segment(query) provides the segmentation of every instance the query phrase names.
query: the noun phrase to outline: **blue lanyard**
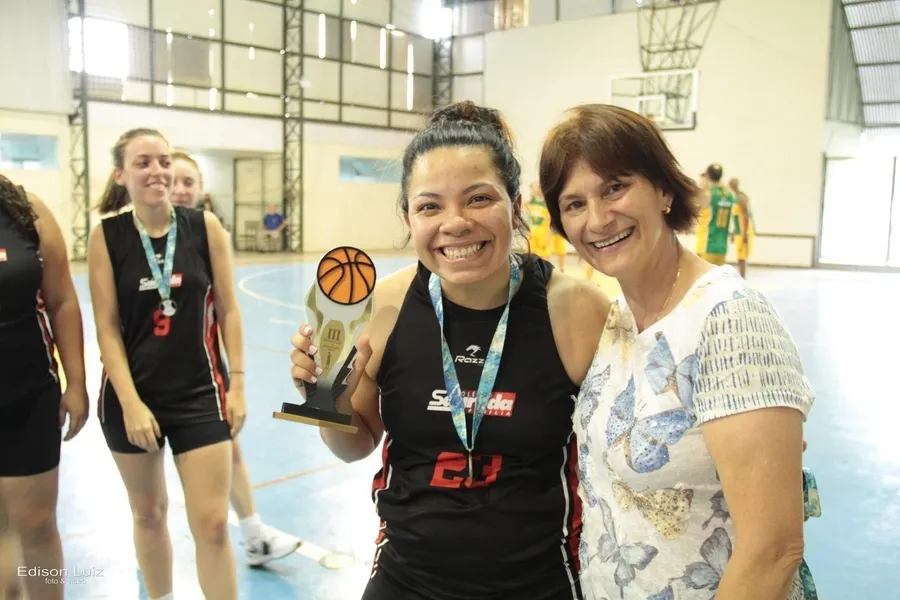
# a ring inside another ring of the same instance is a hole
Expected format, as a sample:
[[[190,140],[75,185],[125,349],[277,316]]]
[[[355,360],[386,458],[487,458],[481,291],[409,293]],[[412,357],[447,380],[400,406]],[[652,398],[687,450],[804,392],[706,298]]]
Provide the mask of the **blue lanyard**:
[[[151,272],[161,298],[161,309],[166,316],[174,316],[175,304],[171,299],[171,280],[173,269],[177,235],[177,216],[173,207],[166,245],[166,249],[162,273],[160,270],[149,235],[135,212],[134,218]]]
[[[465,413],[465,407],[453,359],[444,334],[444,315],[442,294],[439,277],[432,273],[429,279],[429,291],[434,309],[441,328],[443,373],[453,421],[458,435],[468,453],[469,482],[473,480],[472,455],[476,436],[490,399],[496,379],[506,337],[510,304],[521,283],[521,270],[515,259],[510,256],[510,281],[508,299],[503,313],[495,331],[484,365],[479,384],[473,414],[471,441],[469,437]]]

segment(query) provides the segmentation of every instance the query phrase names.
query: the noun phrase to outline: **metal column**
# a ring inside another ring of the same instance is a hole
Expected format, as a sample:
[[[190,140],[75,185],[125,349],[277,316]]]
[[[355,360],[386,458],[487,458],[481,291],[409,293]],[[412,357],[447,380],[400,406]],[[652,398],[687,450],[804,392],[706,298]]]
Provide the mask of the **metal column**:
[[[433,106],[436,110],[449,105],[453,102],[453,35],[449,37],[439,39],[434,41],[433,78]]]
[[[69,0],[68,7],[69,17],[80,19],[80,35],[81,69],[79,73],[72,73],[73,83],[73,101],[74,111],[69,115],[70,137],[69,167],[72,179],[71,190],[72,217],[71,221],[73,240],[71,259],[75,261],[83,261],[87,259],[90,228],[90,206],[88,140],[87,94],[88,78],[85,59],[85,39],[84,30],[85,8],[84,0]]]
[[[285,113],[283,119],[283,182],[284,186],[283,211],[288,224],[287,251],[302,252],[304,247],[303,238],[303,84],[303,0],[285,0],[284,13],[284,99]]]

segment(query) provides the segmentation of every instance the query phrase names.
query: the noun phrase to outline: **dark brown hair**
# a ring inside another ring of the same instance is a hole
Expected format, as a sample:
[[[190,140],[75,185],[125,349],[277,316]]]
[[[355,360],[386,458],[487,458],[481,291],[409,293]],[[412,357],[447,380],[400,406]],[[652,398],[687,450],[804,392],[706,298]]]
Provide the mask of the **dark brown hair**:
[[[699,193],[696,183],[682,172],[678,163],[655,124],[639,114],[617,106],[597,104],[585,104],[570,109],[566,120],[552,128],[543,145],[539,167],[540,183],[551,219],[552,228],[565,237],[561,222],[559,202],[560,195],[576,162],[583,158],[597,175],[607,180],[630,175],[642,175],[657,188],[672,195],[671,211],[663,216],[668,227],[677,232],[690,231],[700,211],[695,201]]]
[[[145,136],[152,136],[167,140],[158,130],[147,128],[137,128],[125,132],[118,140],[112,150],[114,169],[107,181],[106,187],[100,198],[97,208],[101,215],[117,211],[129,204],[130,200],[126,188],[117,184],[115,180],[115,169],[122,170],[124,166],[124,160],[125,150],[129,142],[138,137]]]
[[[25,191],[22,187],[15,184],[4,176],[0,174],[0,210],[7,214],[14,224],[27,233],[31,233],[36,231],[35,223],[37,219],[36,213]]]
[[[467,146],[486,147],[490,152],[495,166],[511,202],[515,203],[521,194],[521,167],[514,153],[514,142],[512,134],[498,111],[477,105],[470,101],[462,101],[435,111],[423,130],[417,133],[404,152],[402,163],[403,168],[399,206],[402,215],[406,215],[409,209],[408,182],[415,162],[421,155],[438,148],[456,146]],[[514,205],[513,218],[514,231],[528,239],[529,228],[520,208]],[[410,240],[407,234],[406,243]]]
[[[714,183],[720,183],[723,173],[723,169],[721,165],[717,164],[710,164],[707,168],[704,174],[708,179]]]

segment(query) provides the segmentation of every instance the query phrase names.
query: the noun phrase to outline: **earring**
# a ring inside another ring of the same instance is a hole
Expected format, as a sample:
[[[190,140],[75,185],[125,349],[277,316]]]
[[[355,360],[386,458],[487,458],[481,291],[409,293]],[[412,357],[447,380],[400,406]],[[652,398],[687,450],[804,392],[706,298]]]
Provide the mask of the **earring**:
[[[666,206],[666,208],[664,210],[664,214],[669,214],[671,211],[671,206]]]

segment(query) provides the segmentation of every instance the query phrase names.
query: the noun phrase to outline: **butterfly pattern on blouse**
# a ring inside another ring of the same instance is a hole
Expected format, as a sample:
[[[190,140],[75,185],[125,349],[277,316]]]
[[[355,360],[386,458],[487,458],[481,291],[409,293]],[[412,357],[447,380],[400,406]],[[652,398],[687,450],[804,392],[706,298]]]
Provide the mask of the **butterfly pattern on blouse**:
[[[631,357],[632,341],[634,332],[631,320],[625,316],[618,300],[611,304],[607,317],[605,326],[598,346],[598,350],[603,353],[608,353],[613,347],[617,347],[620,356],[623,361],[630,361]]]
[[[675,589],[698,591],[709,591],[712,595],[707,598],[714,599],[727,565],[733,553],[732,541],[725,530],[718,526],[702,544],[699,551],[702,560],[689,564],[681,577],[671,579],[669,584],[661,591],[648,597],[647,600],[675,600]],[[804,560],[800,568],[801,578],[794,578],[786,600],[819,600],[814,583],[807,583],[803,574],[808,568]]]
[[[642,419],[636,419],[635,381],[631,376],[625,389],[616,398],[611,408],[606,428],[606,443],[610,450],[623,446],[626,462],[631,469],[639,473],[646,473],[658,470],[670,461],[667,445],[676,443],[690,427],[692,420],[685,409],[676,409],[652,415]]]
[[[652,524],[659,534],[668,540],[674,540],[685,533],[691,510],[691,504],[694,494],[693,489],[679,489],[671,488],[655,490],[650,492],[636,492],[622,480],[612,482],[612,489],[619,507],[625,512],[636,508],[647,521]]]
[[[674,600],[675,596],[673,585],[679,583],[686,588],[694,590],[708,590],[714,594],[710,598],[714,598],[726,566],[732,555],[732,543],[725,529],[718,527],[711,534],[702,544],[699,551],[702,561],[692,563],[686,567],[683,575],[670,581],[669,585],[658,593],[651,596],[646,600]]]
[[[599,503],[606,532],[601,537],[594,554],[590,554],[591,547],[582,539],[580,553],[583,566],[595,558],[599,558],[603,563],[615,563],[614,579],[620,590],[620,594],[624,598],[624,591],[636,578],[636,571],[645,569],[658,554],[658,549],[643,542],[624,544],[617,533],[610,506],[601,498]]]
[[[578,445],[577,468],[577,475],[589,506],[596,506],[597,502],[588,474],[587,462],[590,456],[590,437],[589,426],[594,413],[598,407],[601,395],[610,378],[612,367],[608,365],[601,373],[594,369],[590,369],[583,383],[577,401],[577,412],[583,436]]]
[[[645,374],[655,394],[661,395],[673,390],[682,405],[687,410],[693,410],[693,396],[694,392],[693,383],[699,364],[699,357],[696,352],[683,359],[681,363],[676,365],[671,349],[665,336],[662,332],[655,333],[656,345],[649,354]]]

